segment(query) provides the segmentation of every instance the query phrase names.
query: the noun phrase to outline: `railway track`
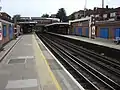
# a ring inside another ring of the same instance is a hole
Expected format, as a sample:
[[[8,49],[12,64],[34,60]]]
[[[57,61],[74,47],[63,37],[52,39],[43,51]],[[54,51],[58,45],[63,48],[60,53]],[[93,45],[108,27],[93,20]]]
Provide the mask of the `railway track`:
[[[60,38],[54,37],[46,34],[44,35],[38,35],[43,42],[50,48],[59,59],[60,61],[64,66],[76,79],[85,89],[90,90],[119,90],[120,88],[120,83],[119,76],[120,78],[120,73],[119,69],[120,69],[119,65],[120,63],[107,58],[90,51],[81,47],[79,47],[75,45],[64,40],[58,39]]]

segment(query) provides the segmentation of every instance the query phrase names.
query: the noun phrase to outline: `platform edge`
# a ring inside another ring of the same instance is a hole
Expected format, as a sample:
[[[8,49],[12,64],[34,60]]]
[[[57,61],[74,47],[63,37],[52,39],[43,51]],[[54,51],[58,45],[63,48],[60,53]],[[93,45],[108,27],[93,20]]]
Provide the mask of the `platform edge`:
[[[63,69],[74,82],[80,89],[81,90],[85,90],[75,79],[65,68],[59,61],[52,53],[46,46],[38,37],[36,34],[35,35],[42,44],[52,56],[56,61]]]

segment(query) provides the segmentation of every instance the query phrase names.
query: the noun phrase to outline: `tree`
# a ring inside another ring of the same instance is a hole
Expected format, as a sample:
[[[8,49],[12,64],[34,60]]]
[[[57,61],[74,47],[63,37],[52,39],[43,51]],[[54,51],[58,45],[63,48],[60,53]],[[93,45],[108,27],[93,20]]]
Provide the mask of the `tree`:
[[[58,11],[57,15],[55,16],[60,19],[61,22],[65,22],[69,20],[68,19],[66,15],[66,12],[64,8],[60,8]]]
[[[41,17],[49,18],[49,15],[47,14],[43,14]]]

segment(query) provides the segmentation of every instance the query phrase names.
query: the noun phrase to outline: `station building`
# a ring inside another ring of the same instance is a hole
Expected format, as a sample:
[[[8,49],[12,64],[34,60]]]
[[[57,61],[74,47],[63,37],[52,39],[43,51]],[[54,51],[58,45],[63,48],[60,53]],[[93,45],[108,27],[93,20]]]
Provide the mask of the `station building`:
[[[91,17],[86,17],[88,18],[79,19],[71,21],[69,21],[70,27],[70,32],[69,34],[82,36],[91,38],[92,37],[97,38],[101,38],[113,40],[117,37],[120,37],[120,21],[109,21],[111,20],[105,21],[95,21],[94,23]]]

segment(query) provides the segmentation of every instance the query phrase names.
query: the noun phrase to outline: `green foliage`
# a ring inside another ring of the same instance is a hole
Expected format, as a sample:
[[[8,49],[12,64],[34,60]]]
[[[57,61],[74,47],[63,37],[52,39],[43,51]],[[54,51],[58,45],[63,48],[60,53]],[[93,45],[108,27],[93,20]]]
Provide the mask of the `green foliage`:
[[[61,20],[59,21],[66,22],[68,21],[67,15],[66,17],[66,12],[64,8],[60,8],[58,11],[57,15],[55,16]]]
[[[47,14],[43,14],[41,17],[49,18],[49,15]]]

